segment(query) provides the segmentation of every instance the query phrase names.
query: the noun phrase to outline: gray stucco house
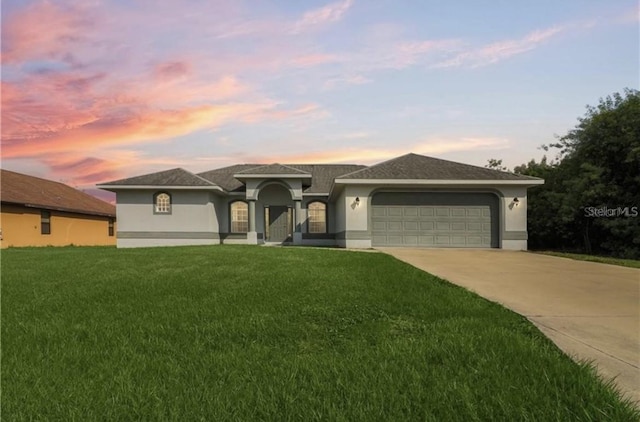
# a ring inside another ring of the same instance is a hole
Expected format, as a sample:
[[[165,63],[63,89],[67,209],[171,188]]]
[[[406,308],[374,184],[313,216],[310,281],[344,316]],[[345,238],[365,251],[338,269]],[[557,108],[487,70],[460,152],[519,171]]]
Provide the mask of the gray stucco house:
[[[239,243],[248,244],[279,243],[299,245],[334,245],[350,248],[366,248],[379,246],[458,247],[486,247],[523,250],[527,249],[527,188],[545,183],[540,179],[413,154],[407,154],[372,166],[333,164],[300,165],[292,164],[240,164],[196,174],[180,168],[105,183],[97,186],[116,193],[118,229],[117,247],[127,247]]]

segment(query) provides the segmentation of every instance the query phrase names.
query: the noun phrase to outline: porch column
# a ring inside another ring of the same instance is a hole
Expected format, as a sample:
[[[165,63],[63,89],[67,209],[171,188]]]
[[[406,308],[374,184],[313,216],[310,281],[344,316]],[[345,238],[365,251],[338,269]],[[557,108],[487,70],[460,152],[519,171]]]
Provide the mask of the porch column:
[[[247,244],[258,244],[258,239],[256,230],[255,213],[255,200],[248,200],[248,223]]]
[[[302,245],[302,224],[303,226],[302,213],[301,200],[295,200],[295,211],[294,216],[295,220],[293,238],[293,245]]]

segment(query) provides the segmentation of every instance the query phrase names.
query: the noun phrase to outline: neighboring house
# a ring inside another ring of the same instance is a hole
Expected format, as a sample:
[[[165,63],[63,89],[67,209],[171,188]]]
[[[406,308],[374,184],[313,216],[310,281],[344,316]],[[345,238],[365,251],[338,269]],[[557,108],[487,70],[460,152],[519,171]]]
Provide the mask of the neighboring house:
[[[6,170],[0,170],[0,196],[1,204],[0,213],[1,247],[18,246],[108,245],[115,245],[116,215],[114,206],[90,195],[63,184]]]
[[[522,250],[527,249],[527,188],[545,183],[540,179],[413,154],[408,154],[372,166],[327,164],[305,165],[261,164],[240,164],[196,174],[180,168],[106,183],[98,187],[117,193],[118,247],[236,243],[254,244],[277,243],[300,245],[334,245],[350,248],[367,248],[379,246],[458,247],[487,247]]]

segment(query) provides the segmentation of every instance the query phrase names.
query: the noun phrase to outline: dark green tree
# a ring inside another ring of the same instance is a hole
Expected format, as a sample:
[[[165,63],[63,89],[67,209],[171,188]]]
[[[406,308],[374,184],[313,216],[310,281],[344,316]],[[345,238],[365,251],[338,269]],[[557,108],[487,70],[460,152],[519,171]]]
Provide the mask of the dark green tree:
[[[559,149],[558,163],[547,163],[545,158],[539,163],[533,162],[517,167],[514,171],[524,174],[546,178],[545,186],[531,189],[529,219],[532,247],[571,249],[579,249],[588,253],[602,253],[625,257],[640,257],[640,215],[634,216],[636,211],[640,212],[640,92],[628,89],[622,94],[616,93],[601,100],[597,107],[588,106],[585,116],[579,119],[579,123],[564,136],[544,149]],[[594,216],[592,209],[613,210],[606,215]]]

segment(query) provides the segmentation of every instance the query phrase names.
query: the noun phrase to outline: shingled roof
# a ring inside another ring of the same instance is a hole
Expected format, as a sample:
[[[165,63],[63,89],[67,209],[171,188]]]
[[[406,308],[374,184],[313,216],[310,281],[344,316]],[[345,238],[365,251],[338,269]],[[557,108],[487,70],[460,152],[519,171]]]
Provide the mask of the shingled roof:
[[[209,186],[222,188],[227,192],[244,192],[245,184],[234,176],[251,175],[263,175],[266,179],[271,175],[289,175],[307,179],[311,174],[311,183],[303,189],[305,194],[328,194],[336,180],[370,179],[375,180],[392,179],[421,180],[448,180],[525,181],[540,180],[534,177],[524,176],[410,153],[369,167],[362,165],[344,164],[239,164],[195,174],[180,168],[115,181],[98,185],[107,188],[111,186],[192,186],[196,187]]]
[[[301,175],[307,174],[311,174],[312,178],[311,185],[305,188],[304,192],[308,194],[328,194],[334,181],[337,176],[365,168],[367,166],[348,164],[287,164],[286,167],[299,171]],[[230,192],[239,192],[244,191],[245,185],[233,176],[236,174],[240,174],[244,173],[253,174],[254,170],[265,167],[270,167],[260,164],[240,164],[209,171],[197,174],[199,176],[212,182],[220,186]]]
[[[107,186],[111,185],[126,186],[207,186],[217,186],[213,183],[181,168],[174,168],[174,169],[123,179],[97,185],[99,186]]]
[[[62,183],[52,181],[2,169],[0,173],[0,198],[2,203],[16,204],[35,208],[64,211],[82,214],[115,217],[116,213],[115,206]]]
[[[264,165],[247,169],[235,174],[244,175],[252,174],[259,175],[291,175],[310,176],[310,174],[297,168],[294,168],[288,165],[284,165],[277,163],[274,164]]]
[[[459,163],[411,153],[363,169],[337,177],[337,179],[402,179],[455,180],[513,180],[517,181],[538,180],[537,178]]]

